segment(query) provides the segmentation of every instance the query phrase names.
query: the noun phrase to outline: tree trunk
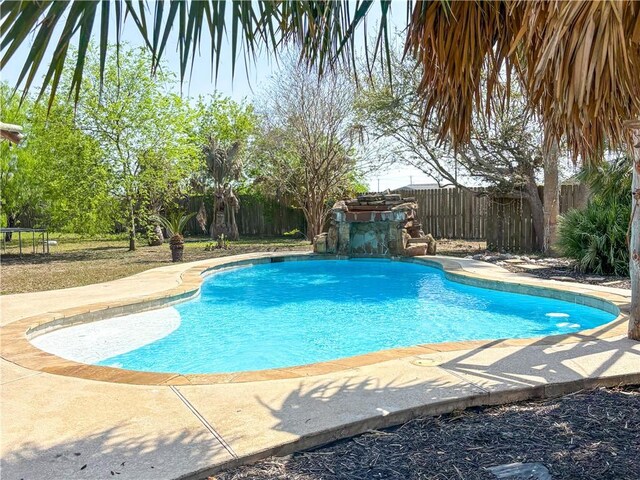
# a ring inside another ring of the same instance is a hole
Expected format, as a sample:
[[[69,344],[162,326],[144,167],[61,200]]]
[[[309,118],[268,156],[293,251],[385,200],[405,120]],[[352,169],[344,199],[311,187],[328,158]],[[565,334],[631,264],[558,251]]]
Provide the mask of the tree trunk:
[[[555,253],[553,246],[556,242],[557,238],[557,225],[559,213],[560,185],[559,186],[558,163],[559,150],[557,142],[554,141],[544,155],[544,192],[543,196],[544,214],[544,232],[542,248],[543,252],[551,254]]]
[[[526,187],[527,199],[529,203],[531,211],[533,232],[534,231],[536,239],[535,246],[534,244],[536,250],[542,250],[545,229],[544,228],[545,223],[544,218],[544,207],[542,201],[538,192],[538,188],[536,183],[534,174],[533,173],[529,179]]]
[[[630,252],[630,269],[632,300],[631,299],[629,329],[628,334],[629,338],[636,340],[640,340],[640,131],[636,131],[634,135],[634,145],[631,149],[633,153],[633,158],[634,162],[632,172],[632,207],[631,232],[629,244]]]
[[[590,187],[588,183],[584,181],[579,183],[576,194],[576,198],[574,204],[575,208],[579,210],[583,210],[587,207],[589,199],[591,195]]]
[[[306,216],[307,224],[307,237],[312,244],[315,237],[322,232],[324,225],[324,214],[321,209],[316,208],[312,207]]]
[[[307,235],[308,239],[312,244],[313,242],[315,237],[321,232],[317,224],[318,222],[314,219],[311,217],[307,219],[307,224],[308,226],[307,231]]]
[[[209,232],[210,238],[214,240],[218,238],[220,232],[218,230],[218,225],[220,221],[219,218],[219,211],[218,192],[218,188],[214,193],[212,205],[213,207],[213,214],[211,223],[209,228]]]
[[[135,217],[133,204],[134,203],[130,202],[130,210],[131,220],[129,236],[129,251],[135,251],[136,249],[135,230],[136,225],[135,222]]]
[[[7,214],[7,227],[10,228],[14,228],[16,224],[17,217],[14,213],[11,213]],[[5,235],[5,242],[10,242],[12,239],[12,232],[6,232]]]
[[[229,240],[239,240],[239,232],[236,221],[235,212],[235,208],[231,206],[230,210],[229,233]]]

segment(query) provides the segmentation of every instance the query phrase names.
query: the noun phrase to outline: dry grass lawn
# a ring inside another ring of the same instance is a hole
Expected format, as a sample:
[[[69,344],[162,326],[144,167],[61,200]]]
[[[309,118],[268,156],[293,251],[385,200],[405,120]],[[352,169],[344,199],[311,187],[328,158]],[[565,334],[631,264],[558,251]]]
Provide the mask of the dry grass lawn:
[[[58,245],[52,246],[49,255],[31,254],[31,245],[23,246],[24,255],[21,259],[17,252],[17,245],[11,245],[1,257],[1,270],[0,293],[7,294],[29,292],[65,288],[103,282],[132,275],[153,268],[171,264],[171,257],[168,243],[154,248],[141,243],[136,251],[128,252],[128,240],[120,238],[96,239],[81,239],[65,236],[51,236],[58,241]],[[186,262],[231,255],[260,251],[299,250],[304,251],[311,248],[308,242],[301,239],[276,238],[272,239],[244,239],[237,242],[230,242],[229,249],[223,250],[204,251],[209,241],[204,239],[188,240],[185,246],[184,258]]]

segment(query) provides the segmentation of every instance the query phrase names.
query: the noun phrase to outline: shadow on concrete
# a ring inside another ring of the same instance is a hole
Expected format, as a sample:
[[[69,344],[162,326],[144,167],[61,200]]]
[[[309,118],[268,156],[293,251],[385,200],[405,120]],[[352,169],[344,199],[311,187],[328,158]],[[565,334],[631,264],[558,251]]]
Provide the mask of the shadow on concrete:
[[[458,413],[446,416],[418,419],[384,431],[377,431],[287,458],[267,460],[237,469],[231,469],[216,475],[218,480],[325,479],[443,480],[448,479],[481,480],[497,479],[487,468],[518,462],[540,462],[550,470],[554,479],[637,479],[637,458],[640,453],[640,432],[634,426],[639,425],[640,411],[636,408],[640,395],[637,390],[633,393],[626,391],[603,390],[572,395],[558,399]]]
[[[213,461],[203,463],[203,459],[211,458],[214,442],[212,435],[202,430],[198,434],[184,430],[169,437],[151,437],[143,435],[131,436],[129,428],[127,435],[122,432],[128,425],[119,425],[87,437],[81,438],[75,441],[65,441],[46,447],[27,442],[19,446],[14,445],[10,446],[11,451],[3,454],[0,466],[2,480],[65,480],[82,479],[153,480],[178,477],[185,473],[194,471],[210,465]]]
[[[299,439],[270,453],[281,455],[327,443],[370,430],[382,428],[403,422],[424,414],[434,414],[450,411],[452,406],[458,409],[480,404],[486,392],[436,368],[437,372],[429,381],[421,380],[412,374],[401,374],[392,380],[384,382],[377,378],[357,376],[351,371],[345,374],[345,378],[334,380],[308,378],[299,382],[298,387],[284,397],[271,397],[258,391],[255,396],[260,405],[270,413],[277,421],[272,430],[294,434]],[[292,439],[288,435],[281,438]]]
[[[571,336],[581,341],[574,343],[549,343],[548,339],[543,339],[529,346],[506,350],[496,350],[504,341],[491,342],[491,352],[485,347],[471,350],[461,353],[452,352],[442,354],[446,360],[439,365],[448,371],[457,374],[481,387],[491,390],[510,388],[538,387],[550,384],[572,382],[576,383],[568,391],[580,389],[582,383],[585,388],[598,385],[612,385],[622,381],[640,384],[640,343],[624,338],[615,338],[598,340],[577,334]],[[616,325],[609,325],[600,329],[602,333]],[[546,390],[553,391],[553,384]],[[549,392],[540,395],[550,396]]]
[[[419,416],[440,414],[475,406],[555,396],[601,385],[640,384],[640,343],[623,338],[593,341],[593,337],[584,337],[580,343],[550,343],[547,339],[526,347],[499,348],[505,341],[493,341],[489,350],[485,347],[461,352],[440,352],[420,356],[439,360],[431,366],[417,367],[411,363],[415,357],[394,361],[380,371],[380,376],[371,376],[372,369],[367,366],[368,377],[354,369],[344,373],[345,378],[337,380],[307,378],[281,402],[268,400],[257,392],[256,399],[278,422],[272,429],[308,437],[274,453],[279,455],[327,443],[366,431],[400,424]],[[390,375],[390,368],[396,368],[396,376]]]

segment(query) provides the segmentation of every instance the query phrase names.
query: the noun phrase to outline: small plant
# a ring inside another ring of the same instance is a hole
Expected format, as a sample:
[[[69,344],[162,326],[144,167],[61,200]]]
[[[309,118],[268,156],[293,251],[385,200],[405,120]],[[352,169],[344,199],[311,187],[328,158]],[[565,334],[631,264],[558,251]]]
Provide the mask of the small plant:
[[[629,273],[629,251],[626,244],[626,235],[630,214],[630,207],[611,204],[596,200],[590,203],[584,211],[574,210],[569,211],[562,217],[558,234],[558,246],[563,254],[576,260],[578,267],[581,271],[599,274],[613,274],[626,277]]]
[[[217,248],[222,249],[227,249],[227,242],[226,238],[224,234],[220,234],[220,235],[217,240]]]
[[[287,232],[284,232],[283,235],[285,236],[289,236],[295,238],[303,238],[306,236],[298,229],[296,228],[292,230]]]
[[[166,229],[169,236],[170,236],[169,243],[172,255],[172,262],[178,262],[183,260],[184,240],[183,233],[188,221],[196,214],[193,213],[186,215],[177,212],[167,217],[164,217],[160,215],[152,216],[153,220],[156,221]]]
[[[227,239],[224,234],[222,234],[218,237],[216,242],[209,242],[205,247],[205,251],[212,251],[216,249],[228,249],[228,243]]]

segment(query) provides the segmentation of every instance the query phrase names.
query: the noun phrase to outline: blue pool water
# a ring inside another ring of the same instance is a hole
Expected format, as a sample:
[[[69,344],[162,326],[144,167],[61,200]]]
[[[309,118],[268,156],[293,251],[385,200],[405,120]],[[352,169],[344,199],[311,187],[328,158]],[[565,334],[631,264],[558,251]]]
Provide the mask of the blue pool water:
[[[98,364],[135,370],[189,373],[227,372],[285,367],[335,359],[391,348],[427,343],[464,340],[528,337],[567,333],[597,326],[613,320],[614,315],[594,308],[541,297],[503,292],[468,286],[447,280],[439,269],[404,262],[345,260],[326,260],[261,264],[222,271],[206,278],[199,298],[177,305],[181,318],[181,325],[166,337],[132,351],[103,360]]]

